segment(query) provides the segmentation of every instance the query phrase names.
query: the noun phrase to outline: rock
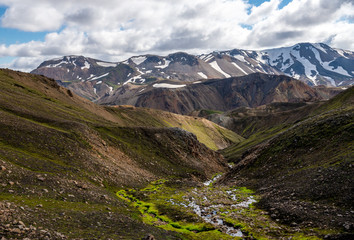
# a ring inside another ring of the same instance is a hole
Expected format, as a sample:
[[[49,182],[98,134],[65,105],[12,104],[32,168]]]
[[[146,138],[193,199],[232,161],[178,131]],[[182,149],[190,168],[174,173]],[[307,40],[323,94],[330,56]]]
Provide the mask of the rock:
[[[39,204],[35,207],[39,207],[42,208],[44,206],[41,204]]]
[[[141,239],[143,240],[156,240],[154,236],[152,234],[149,234],[145,237]]]
[[[44,182],[45,180],[45,178],[40,175],[37,175],[37,180]]]
[[[43,189],[44,192],[48,193],[49,191],[47,189]]]
[[[12,187],[15,183],[11,181],[10,182],[9,180],[9,183]]]
[[[18,234],[19,234],[21,233],[21,229],[18,228],[14,228],[14,230],[13,228],[11,232]]]
[[[1,171],[5,171],[6,169],[6,167],[5,166],[1,166],[0,169]]]
[[[18,224],[24,226],[26,225],[21,221],[18,221]]]
[[[297,223],[296,222],[292,222],[290,225],[293,227],[296,227],[297,225]]]

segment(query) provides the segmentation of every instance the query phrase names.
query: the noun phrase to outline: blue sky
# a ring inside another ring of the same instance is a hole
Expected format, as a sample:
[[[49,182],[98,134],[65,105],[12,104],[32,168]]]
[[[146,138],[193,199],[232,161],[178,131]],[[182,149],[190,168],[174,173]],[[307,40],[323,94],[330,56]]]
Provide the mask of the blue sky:
[[[352,0],[195,0],[149,0],[145,1],[137,0],[48,0],[44,1],[12,0],[0,0],[0,67],[7,67],[27,71],[36,67],[44,60],[65,55],[82,55],[109,61],[120,61],[134,55],[150,53],[162,55],[177,51],[183,51],[195,54],[205,53],[210,51],[240,48],[253,50],[293,45],[299,42],[325,42],[334,47],[353,50],[354,46],[352,39],[354,35],[354,4]]]
[[[6,45],[19,43],[23,43],[28,42],[33,40],[36,41],[44,41],[45,35],[49,32],[27,32],[12,28],[8,28],[0,27],[0,44],[6,44]],[[3,16],[7,8],[5,7],[0,7],[0,16]]]
[[[248,2],[253,5],[258,6],[267,1],[269,2],[269,0],[249,0]],[[284,0],[280,3],[279,7],[280,9],[287,5],[288,3],[292,1],[293,0]]]

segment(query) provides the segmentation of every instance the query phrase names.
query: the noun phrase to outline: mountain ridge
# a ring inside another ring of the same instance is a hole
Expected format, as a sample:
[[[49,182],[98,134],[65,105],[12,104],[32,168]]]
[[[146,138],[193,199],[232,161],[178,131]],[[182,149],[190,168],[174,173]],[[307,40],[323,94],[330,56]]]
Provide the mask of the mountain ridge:
[[[164,80],[173,80],[179,82],[193,82],[205,79],[216,78],[225,78],[233,76],[241,76],[257,72],[272,74],[282,74],[290,76],[305,82],[311,85],[346,86],[354,84],[354,55],[352,51],[332,48],[322,43],[300,43],[290,47],[278,48],[259,51],[236,49],[225,51],[215,51],[207,54],[193,55],[182,52],[172,53],[166,56],[151,55],[151,54],[136,56],[120,62],[110,62],[79,56],[66,56],[52,60],[45,61],[36,69],[31,72],[55,79],[78,94],[92,100],[96,100],[105,95],[113,94],[115,90],[128,83],[144,85]]]

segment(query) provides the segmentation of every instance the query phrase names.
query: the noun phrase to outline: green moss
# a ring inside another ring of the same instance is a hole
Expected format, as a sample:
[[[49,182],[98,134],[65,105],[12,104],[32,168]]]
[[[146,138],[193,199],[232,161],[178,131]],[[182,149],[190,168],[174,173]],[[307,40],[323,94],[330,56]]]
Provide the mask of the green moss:
[[[245,187],[236,188],[239,190],[237,191],[239,191],[246,194],[254,194],[255,192]]]
[[[178,232],[184,234],[189,238],[194,239],[201,239],[200,236],[207,236],[203,233],[207,232],[211,234],[205,239],[233,239],[226,235],[218,231],[215,231],[215,227],[213,225],[206,223],[199,223],[189,222],[175,221],[166,215],[162,215],[159,210],[157,206],[158,201],[154,196],[163,194],[167,193],[173,189],[164,186],[165,180],[159,180],[154,182],[153,182],[146,187],[138,191],[131,191],[121,190],[117,192],[117,196],[121,199],[132,204],[133,207],[137,208],[140,213],[143,221],[148,224],[154,225],[163,229]],[[152,198],[148,198],[149,202],[140,200],[132,194],[140,194],[138,193],[151,194]],[[164,205],[166,207],[166,201]]]

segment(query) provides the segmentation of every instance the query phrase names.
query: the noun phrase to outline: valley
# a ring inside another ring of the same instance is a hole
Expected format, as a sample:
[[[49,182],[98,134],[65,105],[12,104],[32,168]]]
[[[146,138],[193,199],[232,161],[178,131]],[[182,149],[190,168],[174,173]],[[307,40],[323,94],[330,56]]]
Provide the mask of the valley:
[[[293,240],[354,240],[354,0],[180,0],[176,1],[148,0],[59,0],[0,0],[0,240]]]
[[[124,105],[115,106],[99,105],[77,95],[70,90],[59,85],[52,79],[43,76],[0,69],[0,236],[6,239],[242,239],[350,239],[353,235],[353,139],[354,89],[312,88],[304,83],[285,76],[256,73],[241,77],[205,80],[200,83],[191,83],[182,88],[168,89],[179,97],[175,99],[151,86],[146,90],[155,103],[165,103],[165,109],[143,104],[139,107]],[[215,94],[205,95],[211,105],[198,105],[198,91]]]

